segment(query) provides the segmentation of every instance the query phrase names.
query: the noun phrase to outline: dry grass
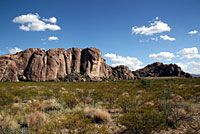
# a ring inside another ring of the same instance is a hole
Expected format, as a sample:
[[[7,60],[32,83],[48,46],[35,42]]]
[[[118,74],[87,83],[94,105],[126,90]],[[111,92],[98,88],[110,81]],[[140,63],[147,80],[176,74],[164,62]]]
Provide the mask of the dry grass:
[[[51,99],[43,101],[44,106],[44,110],[47,112],[50,111],[54,111],[54,110],[58,111],[63,109],[62,105],[60,103],[59,104],[55,98],[53,99]]]
[[[32,109],[37,110],[43,110],[44,109],[44,105],[40,102],[39,101],[35,101],[34,103],[33,101],[32,108]]]
[[[108,110],[96,108],[85,108],[84,111],[87,115],[87,116],[93,120],[94,122],[98,123],[107,122],[111,121],[111,115],[106,111]]]
[[[33,112],[25,116],[25,120],[28,127],[32,128],[36,127],[39,128],[43,126],[47,121],[47,117],[46,117],[45,113],[37,111],[35,112]]]
[[[20,125],[18,124],[16,120],[13,116],[7,115],[5,113],[1,113],[0,116],[0,128],[7,129],[18,129]]]

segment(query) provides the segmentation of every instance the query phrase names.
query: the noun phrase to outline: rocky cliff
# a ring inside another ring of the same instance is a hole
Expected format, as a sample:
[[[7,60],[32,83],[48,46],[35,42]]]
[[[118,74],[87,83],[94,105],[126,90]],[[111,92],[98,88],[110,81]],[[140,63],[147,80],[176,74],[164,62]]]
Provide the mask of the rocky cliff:
[[[129,69],[128,67],[122,66],[118,66],[114,68],[108,66],[103,58],[101,58],[101,54],[102,54],[100,50],[96,48],[85,48],[87,49],[71,48],[66,50],[62,48],[51,49],[47,51],[39,48],[31,48],[18,53],[0,56],[0,81],[17,81],[21,80],[40,81],[51,81],[49,80],[57,81],[60,79],[65,80],[71,76],[78,76],[74,74],[81,74],[90,78],[94,80],[100,80],[103,78],[110,78],[118,80],[125,79],[134,79],[135,77]]]
[[[141,69],[134,71],[133,72],[134,75],[138,77],[182,77],[191,78],[192,76],[188,73],[183,72],[180,67],[175,64],[164,64],[159,62],[155,62],[155,63],[147,65],[147,66]]]
[[[18,81],[22,80],[39,81],[57,81],[61,80],[70,81],[84,81],[88,80],[95,81],[100,81],[103,79],[119,80],[126,79],[128,80],[135,79],[142,77],[170,77],[168,76],[175,77],[173,76],[180,77],[184,77],[188,78],[192,77],[191,75],[182,71],[180,67],[175,64],[165,64],[157,62],[152,64],[148,65],[142,69],[137,70],[132,72],[128,67],[122,65],[114,67],[107,65],[105,59],[101,58],[101,54],[102,54],[100,50],[96,48],[87,48],[83,49],[75,48],[71,48],[66,50],[63,48],[57,48],[46,51],[42,49],[38,48],[31,48],[18,53],[0,56],[0,81]]]

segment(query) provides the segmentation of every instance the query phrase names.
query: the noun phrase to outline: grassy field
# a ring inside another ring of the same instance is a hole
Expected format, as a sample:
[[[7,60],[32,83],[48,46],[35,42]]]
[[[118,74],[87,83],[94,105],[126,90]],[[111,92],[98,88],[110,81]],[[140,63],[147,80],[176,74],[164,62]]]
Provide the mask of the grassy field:
[[[12,83],[4,82],[0,83],[0,133],[6,132],[9,133],[50,134],[131,134],[164,134],[181,133],[196,134],[200,133],[200,78],[186,79],[179,79],[148,79],[128,81],[98,82],[24,82]]]

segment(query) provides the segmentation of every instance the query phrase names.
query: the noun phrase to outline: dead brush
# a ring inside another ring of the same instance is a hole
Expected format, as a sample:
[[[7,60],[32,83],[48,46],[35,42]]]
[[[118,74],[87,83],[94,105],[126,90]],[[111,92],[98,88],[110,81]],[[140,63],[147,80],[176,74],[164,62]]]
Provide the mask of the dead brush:
[[[85,108],[84,111],[86,114],[88,118],[92,119],[93,122],[98,123],[108,122],[111,121],[111,116],[105,109],[93,108]]]
[[[26,123],[28,127],[35,128],[33,127],[37,128],[43,126],[47,121],[47,115],[46,117],[45,113],[37,111],[35,112],[33,112],[25,116],[25,125]]]
[[[43,110],[44,108],[44,107],[43,103],[39,102],[40,101],[36,101],[32,103],[31,108],[34,110]]]
[[[0,128],[7,129],[18,129],[20,125],[19,125],[14,117],[15,116],[8,115],[3,112],[0,114]]]

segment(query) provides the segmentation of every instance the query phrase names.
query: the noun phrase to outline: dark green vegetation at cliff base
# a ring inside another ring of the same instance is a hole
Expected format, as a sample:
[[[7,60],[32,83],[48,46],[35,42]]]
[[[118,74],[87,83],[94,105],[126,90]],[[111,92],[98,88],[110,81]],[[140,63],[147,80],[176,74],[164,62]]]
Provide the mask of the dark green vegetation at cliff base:
[[[192,79],[148,79],[128,81],[100,82],[20,82],[16,83],[2,82],[0,84],[0,133],[4,131],[14,131],[19,134],[21,129],[28,131],[32,134],[37,134],[66,133],[72,134],[117,134],[147,134],[149,133],[160,134],[173,132],[178,133],[182,132],[187,133],[200,133],[200,78],[194,78]]]

